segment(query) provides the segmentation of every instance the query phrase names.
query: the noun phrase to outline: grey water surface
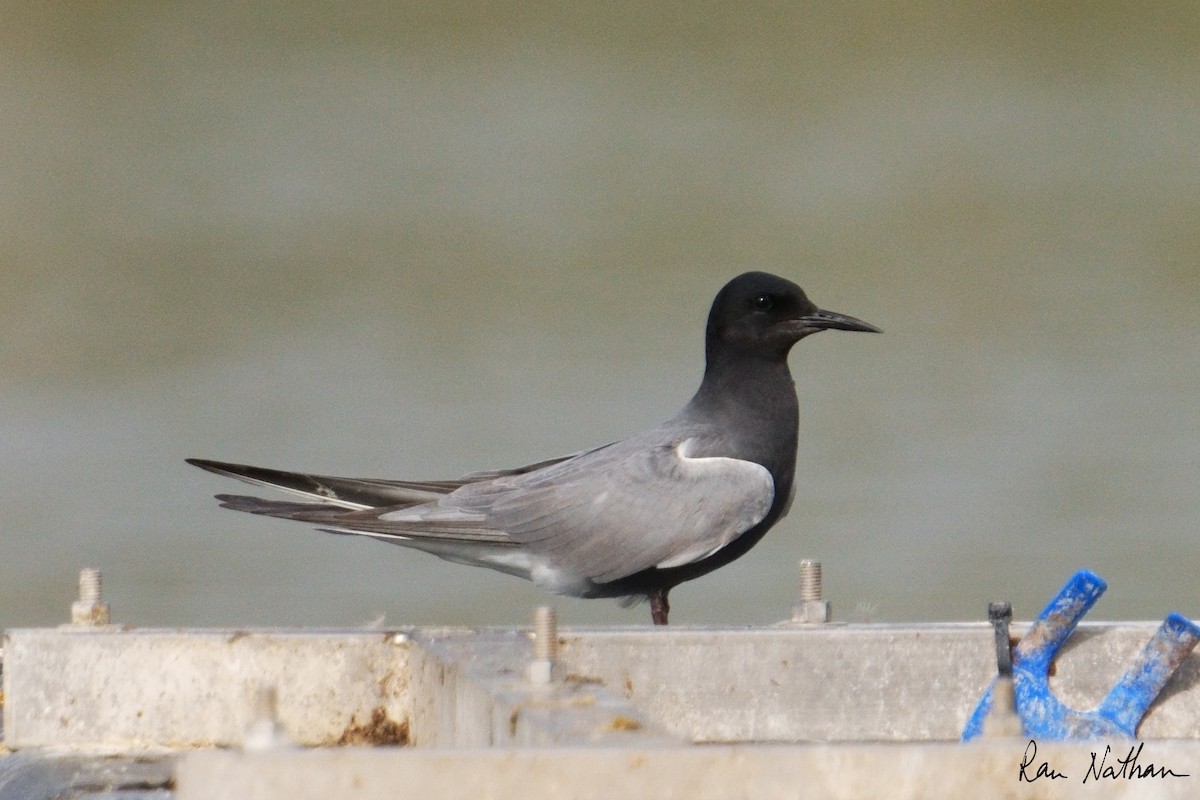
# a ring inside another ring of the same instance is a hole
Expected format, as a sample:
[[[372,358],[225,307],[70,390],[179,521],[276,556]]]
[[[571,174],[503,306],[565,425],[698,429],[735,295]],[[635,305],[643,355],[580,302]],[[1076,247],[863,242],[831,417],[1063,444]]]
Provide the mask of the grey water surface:
[[[184,465],[187,455],[358,476],[434,478],[537,460],[624,436],[674,413],[700,380],[704,315],[717,288],[744,269],[771,270],[799,282],[819,304],[882,326],[884,337],[826,333],[801,343],[791,357],[801,396],[801,469],[793,512],[747,558],[672,593],[675,623],[774,623],[789,614],[797,559],[820,558],[836,618],[892,621],[983,619],[988,600],[1011,599],[1018,617],[1032,617],[1075,569],[1089,566],[1111,581],[1098,618],[1158,618],[1171,609],[1200,616],[1200,26],[1192,4],[1044,6],[936,4],[597,3],[199,4],[8,4],[0,50],[0,628],[66,622],[79,566],[102,567],[116,621],[139,625],[512,624],[547,598],[527,583],[401,550],[220,510],[210,496],[237,486]],[[552,600],[565,623],[646,623],[649,611],[604,601]]]

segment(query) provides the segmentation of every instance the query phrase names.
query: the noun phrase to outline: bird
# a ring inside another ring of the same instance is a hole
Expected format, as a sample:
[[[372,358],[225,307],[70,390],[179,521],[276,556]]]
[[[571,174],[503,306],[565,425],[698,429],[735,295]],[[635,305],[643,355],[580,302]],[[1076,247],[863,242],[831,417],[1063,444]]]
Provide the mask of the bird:
[[[515,468],[476,472],[451,480],[407,480],[342,478],[191,458],[187,462],[210,472],[300,497],[300,501],[225,494],[215,495],[223,508],[309,523],[326,532],[364,536],[420,550],[449,561],[489,568],[526,579],[551,593],[587,598],[616,598],[632,603],[649,599],[653,625],[668,625],[670,589],[720,568],[747,553],[789,510],[794,497],[799,421],[797,393],[787,360],[792,346],[809,335],[828,329],[881,333],[880,329],[855,317],[819,309],[794,282],[765,272],[748,272],[731,279],[715,296],[705,328],[705,367],[699,389],[679,411],[660,425],[608,444]]]

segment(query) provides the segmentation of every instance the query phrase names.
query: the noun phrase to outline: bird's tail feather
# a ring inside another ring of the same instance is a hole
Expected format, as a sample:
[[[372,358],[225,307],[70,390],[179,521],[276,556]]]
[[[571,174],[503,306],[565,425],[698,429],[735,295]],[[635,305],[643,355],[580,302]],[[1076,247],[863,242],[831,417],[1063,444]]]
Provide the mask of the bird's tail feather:
[[[234,478],[251,484],[270,488],[300,496],[325,505],[357,510],[381,507],[404,507],[433,501],[461,486],[464,481],[398,481],[394,480],[343,478],[294,472],[202,459],[185,459],[188,463],[213,473]]]
[[[445,560],[476,566],[484,566],[531,580],[532,560],[516,543],[499,532],[449,526],[433,530],[397,529],[396,525],[375,517],[371,511],[361,511],[325,504],[265,500],[257,497],[221,494],[216,496],[222,507],[254,514],[316,524],[322,532],[343,535],[363,536],[428,552]]]
[[[250,496],[223,494],[219,494],[214,497],[220,502],[221,507],[253,514],[307,522],[318,524],[335,524],[351,510],[341,506],[314,503],[275,501]]]

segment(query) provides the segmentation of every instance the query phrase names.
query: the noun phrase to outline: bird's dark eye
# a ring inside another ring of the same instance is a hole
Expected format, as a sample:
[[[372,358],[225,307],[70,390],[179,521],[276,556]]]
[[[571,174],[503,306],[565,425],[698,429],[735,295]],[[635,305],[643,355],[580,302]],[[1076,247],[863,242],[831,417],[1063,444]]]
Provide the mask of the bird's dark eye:
[[[756,309],[762,311],[769,311],[775,306],[775,297],[771,294],[765,293],[755,297],[753,304]]]

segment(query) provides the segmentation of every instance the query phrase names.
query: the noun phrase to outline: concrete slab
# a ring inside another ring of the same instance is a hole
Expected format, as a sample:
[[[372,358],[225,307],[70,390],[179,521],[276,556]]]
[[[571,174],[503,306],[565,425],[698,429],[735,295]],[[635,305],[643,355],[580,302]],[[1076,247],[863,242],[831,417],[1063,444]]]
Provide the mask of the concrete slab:
[[[294,742],[309,746],[368,744],[443,747],[647,746],[677,742],[922,742],[955,739],[994,671],[992,630],[985,624],[903,626],[817,625],[778,628],[562,630],[555,682],[536,686],[526,678],[533,647],[523,630],[408,629],[400,631],[186,631],[91,628],[10,631],[5,638],[4,729],[8,748],[70,747],[117,751],[238,745],[255,712],[254,696],[263,683],[277,688],[279,728]],[[1059,657],[1053,688],[1065,702],[1080,708],[1094,706],[1150,637],[1157,623],[1083,624]],[[1144,738],[1200,738],[1200,657],[1195,653],[1183,663],[1138,731]]]
[[[112,627],[13,630],[5,636],[4,703],[5,745],[11,749],[35,747],[73,747],[118,751],[146,748],[189,748],[239,745],[255,711],[255,695],[263,682],[278,687],[278,720],[289,738],[302,745],[325,746],[346,742],[402,743],[411,702],[408,665],[409,639],[404,631],[353,633],[314,630],[282,632],[231,630],[124,630]]]
[[[973,799],[1006,798],[1195,798],[1200,783],[1200,742],[1161,742],[1146,746],[1134,763],[1140,768],[1169,769],[1189,777],[1162,777],[1160,771],[1136,777],[1117,774],[1117,758],[1128,757],[1128,744],[1106,757],[1115,775],[1085,782],[1096,746],[1040,745],[1025,774],[1037,782],[1022,780],[1021,765],[1028,751],[1024,740],[978,744],[711,746],[707,747],[442,750],[349,750],[254,755],[213,751],[186,754],[177,768],[177,800],[299,800],[336,797],[345,800],[398,800],[443,797],[501,800],[608,800],[631,797],[707,800],[793,798]],[[1066,776],[1058,779],[1036,778],[1042,762]]]

